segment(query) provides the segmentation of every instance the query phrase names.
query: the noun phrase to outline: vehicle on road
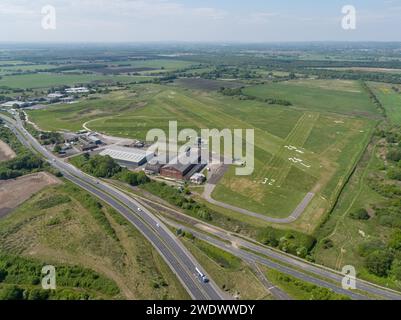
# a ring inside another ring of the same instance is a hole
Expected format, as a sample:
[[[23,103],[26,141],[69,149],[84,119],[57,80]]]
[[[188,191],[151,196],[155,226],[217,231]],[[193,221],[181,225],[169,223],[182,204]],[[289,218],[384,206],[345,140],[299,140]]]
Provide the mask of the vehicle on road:
[[[209,279],[197,268],[196,267],[196,271],[199,279],[204,283],[208,283],[209,281]]]

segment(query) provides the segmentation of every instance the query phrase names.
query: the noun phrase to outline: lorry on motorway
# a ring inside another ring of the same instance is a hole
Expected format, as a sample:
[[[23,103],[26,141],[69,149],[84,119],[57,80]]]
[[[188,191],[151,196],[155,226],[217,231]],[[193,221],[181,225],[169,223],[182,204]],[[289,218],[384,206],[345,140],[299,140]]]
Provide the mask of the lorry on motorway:
[[[199,278],[203,283],[208,283],[209,281],[209,280],[196,266],[196,271]]]

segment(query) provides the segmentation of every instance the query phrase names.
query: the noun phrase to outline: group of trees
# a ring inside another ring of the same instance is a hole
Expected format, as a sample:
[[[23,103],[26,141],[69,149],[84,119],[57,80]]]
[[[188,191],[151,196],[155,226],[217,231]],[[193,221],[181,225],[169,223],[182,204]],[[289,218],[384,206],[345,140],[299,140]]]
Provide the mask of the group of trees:
[[[365,265],[369,272],[380,277],[391,277],[397,280],[401,280],[401,230],[395,229],[387,243],[385,243],[380,240],[374,240],[366,242],[359,246],[358,251],[361,256],[365,258]]]
[[[211,221],[213,218],[213,211],[204,205],[197,202],[191,198],[188,194],[185,189],[181,190],[177,189],[176,187],[170,186],[164,183],[156,182],[153,181],[142,186],[146,190],[158,196],[173,205],[181,208],[189,214],[206,221]]]
[[[275,247],[281,250],[298,256],[303,258],[307,257],[310,251],[314,246],[316,239],[312,236],[301,233],[300,232],[275,229],[271,227],[267,227],[260,231],[257,237],[259,241],[265,244],[270,246]]]
[[[85,172],[99,178],[111,178],[122,181],[131,185],[136,186],[144,184],[150,181],[144,172],[133,172],[125,168],[123,168],[109,156],[104,156],[96,155],[92,157],[86,153],[82,155],[74,158],[71,161],[73,164]]]
[[[9,145],[18,155],[13,159],[0,163],[0,180],[13,179],[26,174],[29,173],[43,170],[46,166],[46,165],[42,159],[36,155],[33,154],[22,146],[17,139],[13,134],[8,128],[0,127],[0,139]]]
[[[231,88],[221,87],[218,92],[226,96],[228,96],[237,97],[242,100],[255,100],[272,105],[292,106],[291,102],[287,100],[274,98],[260,98],[244,94],[242,90],[243,88],[244,87],[238,88]]]
[[[4,162],[0,164],[0,180],[14,179],[23,175],[34,172],[40,171],[44,169],[45,165],[42,159],[37,156],[30,153],[25,153],[19,155],[15,158],[9,161]]]

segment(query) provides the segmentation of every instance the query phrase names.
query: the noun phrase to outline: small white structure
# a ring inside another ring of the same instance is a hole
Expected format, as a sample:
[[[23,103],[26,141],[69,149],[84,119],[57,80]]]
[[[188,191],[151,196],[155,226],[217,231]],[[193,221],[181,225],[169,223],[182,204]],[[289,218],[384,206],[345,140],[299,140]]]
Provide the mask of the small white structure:
[[[70,93],[74,94],[81,93],[88,93],[89,91],[89,89],[85,87],[77,87],[75,88],[70,88],[65,90],[66,93]]]
[[[53,93],[48,94],[47,98],[48,97],[50,99],[58,99],[63,97],[64,95],[58,92]]]
[[[148,160],[148,155],[147,151],[139,149],[125,147],[111,146],[100,153],[101,156],[109,156],[115,160],[119,163],[124,166],[139,166],[145,164]]]
[[[15,106],[16,104],[19,108],[20,107],[26,104],[24,103],[26,102],[16,101],[10,101],[6,102],[1,105],[2,107],[6,107],[10,108]]]
[[[191,183],[192,183],[200,185],[206,181],[206,179],[205,175],[204,175],[200,173],[195,173],[190,179]]]

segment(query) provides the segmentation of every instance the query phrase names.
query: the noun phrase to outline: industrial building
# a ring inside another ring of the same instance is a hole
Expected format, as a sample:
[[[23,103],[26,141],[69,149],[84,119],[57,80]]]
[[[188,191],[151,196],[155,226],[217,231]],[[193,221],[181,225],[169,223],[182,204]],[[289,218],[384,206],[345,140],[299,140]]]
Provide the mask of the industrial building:
[[[161,168],[160,173],[163,177],[179,180],[183,180],[188,179],[196,173],[206,166],[204,164],[200,164],[200,149],[196,148],[192,148],[191,153],[186,152],[171,160],[169,164]],[[192,161],[188,160],[190,156]]]
[[[102,142],[98,137],[94,135],[91,135],[87,137],[88,140],[93,143],[97,145],[103,144],[102,143]]]
[[[131,148],[125,147],[113,146],[104,150],[99,154],[102,156],[109,156],[118,162],[120,165],[128,167],[135,166],[140,166],[144,164],[148,161],[148,155],[146,150]]]
[[[4,103],[0,106],[7,108],[10,108],[15,106],[22,107],[26,105],[27,105],[27,103],[19,101],[9,101]]]
[[[161,170],[163,166],[163,164],[159,163],[154,164],[148,163],[145,168],[145,173],[151,175],[155,175],[160,174]]]

